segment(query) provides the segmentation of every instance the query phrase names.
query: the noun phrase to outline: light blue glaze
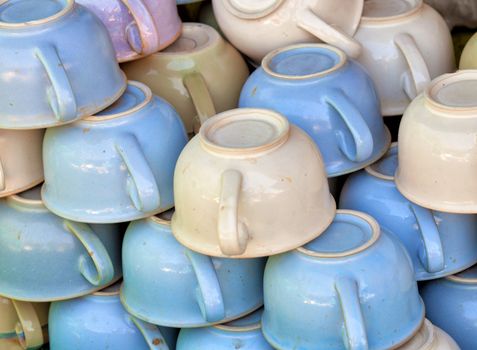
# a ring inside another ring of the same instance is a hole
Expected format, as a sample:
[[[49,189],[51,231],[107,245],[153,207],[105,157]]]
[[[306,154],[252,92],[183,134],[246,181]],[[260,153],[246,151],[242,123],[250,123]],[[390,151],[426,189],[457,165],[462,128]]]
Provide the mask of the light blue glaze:
[[[323,156],[328,176],[332,177],[356,171],[380,158],[390,144],[390,135],[383,122],[380,112],[379,102],[371,79],[362,67],[356,62],[346,57],[341,51],[326,45],[309,44],[289,47],[269,58],[265,58],[262,65],[249,78],[243,88],[238,107],[250,107],[271,109],[283,114],[294,124],[306,131],[318,146]],[[335,67],[339,67],[329,73]]]
[[[457,274],[458,280],[450,276],[445,278],[424,282],[420,284],[420,293],[425,303],[426,311],[426,316],[432,323],[441,328],[451,336],[458,344],[462,350],[477,350],[477,265],[463,272]]]
[[[215,350],[232,350],[236,349],[243,350],[273,350],[270,344],[267,343],[261,331],[261,325],[260,321],[263,310],[261,309],[251,314],[236,321],[234,321],[226,324],[201,328],[183,328],[180,332],[178,337],[176,350],[196,350],[200,349]]]
[[[154,217],[132,222],[127,230],[123,245],[124,284],[121,293],[122,302],[130,313],[150,323],[174,327],[199,327],[230,320],[251,312],[263,304],[263,271],[266,259],[233,259],[213,258],[193,252],[177,242],[171,231],[170,222]]]
[[[16,196],[12,196],[0,200],[0,282],[0,295],[14,299],[33,301],[47,301],[67,299],[91,293],[120,278],[122,273],[121,262],[121,245],[123,234],[120,225],[92,225],[82,224],[58,217],[47,210],[39,199],[39,187]]]
[[[116,61],[115,53],[107,30],[98,18],[80,5],[74,5],[73,0],[5,0],[0,6],[0,55],[2,59],[0,67],[0,128],[26,129],[50,127],[67,123],[95,113],[113,103],[126,87],[126,80]],[[63,15],[56,19],[51,18],[64,10]]]
[[[373,219],[375,231],[369,221],[362,218],[367,215],[343,211],[339,211],[330,227],[319,237],[300,249],[270,257],[266,266],[264,280],[264,296],[265,310],[262,320],[263,331],[266,338],[275,348],[286,350],[324,349],[331,350],[380,350],[392,348],[410,338],[420,326],[424,318],[424,309],[422,301],[419,296],[409,256],[397,239],[384,232],[376,236],[375,232],[379,232],[379,227]],[[365,247],[374,239],[378,239],[366,249]]]
[[[412,203],[399,193],[395,185],[393,177],[398,164],[398,147],[395,143],[384,158],[364,170],[350,176],[342,189],[340,201],[340,208],[357,210],[365,212],[373,216],[380,224],[384,228],[390,231],[403,243],[412,259],[417,280],[434,279],[455,273],[477,263],[477,215],[471,214],[454,214],[429,210]]]
[[[141,84],[130,82],[127,92],[113,106],[93,117],[68,125],[47,130],[44,141],[43,155],[45,178],[42,194],[45,205],[52,211],[63,217],[82,222],[104,223],[123,222],[137,219],[170,209],[174,205],[173,196],[173,173],[177,159],[188,139],[181,120],[174,108],[156,95],[139,110],[133,110],[147,100],[147,87]]]
[[[125,311],[120,302],[119,294],[113,288],[77,299],[52,303],[49,314],[49,337],[51,350],[147,350],[151,349],[164,350],[174,350],[178,330],[173,328],[159,327],[145,323],[136,319]]]

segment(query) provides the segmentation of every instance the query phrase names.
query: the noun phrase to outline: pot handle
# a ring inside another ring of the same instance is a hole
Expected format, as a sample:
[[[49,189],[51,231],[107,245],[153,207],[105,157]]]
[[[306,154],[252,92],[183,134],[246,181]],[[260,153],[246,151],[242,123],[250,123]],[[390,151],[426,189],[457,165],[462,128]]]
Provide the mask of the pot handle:
[[[6,189],[5,176],[4,168],[1,159],[0,160],[0,191],[2,191]]]
[[[238,212],[239,201],[242,184],[242,175],[238,170],[230,169],[222,173],[220,198],[219,203],[218,224],[217,228],[220,248],[223,254],[230,256],[243,254],[245,252],[249,238],[248,230],[245,224],[239,221]]]
[[[107,251],[103,244],[88,224],[69,221],[70,220],[64,220],[65,227],[80,241],[88,252],[89,258],[81,254],[79,261],[79,271],[88,282],[95,286],[102,286],[111,282],[114,276],[114,267]],[[91,261],[93,262],[94,266],[92,266]]]
[[[373,136],[361,113],[347,97],[339,90],[333,89],[324,95],[324,101],[337,111],[353,137],[352,141],[342,133],[337,134],[340,149],[349,160],[355,162],[361,162],[369,158],[372,154],[374,146]]]
[[[158,51],[160,44],[159,34],[155,24],[153,16],[146,5],[143,0],[123,0],[123,2],[127,7],[134,19],[134,22],[129,24],[126,30],[127,39],[129,44],[133,50],[142,55],[148,55]]]
[[[186,248],[186,254],[192,266],[198,282],[197,300],[203,316],[206,321],[210,323],[217,322],[225,318],[225,307],[221,289],[213,262],[211,257],[194,252]]]
[[[43,331],[37,314],[31,303],[17,300],[11,300],[18,316],[19,321],[15,327],[16,334],[20,344],[23,349],[31,349],[36,348],[44,344]]]
[[[345,338],[347,342],[346,348],[350,350],[368,350],[368,343],[366,329],[360,303],[358,286],[355,280],[345,277],[336,279],[335,284],[335,289],[338,295],[345,327]]]
[[[150,350],[169,350],[169,347],[160,331],[159,327],[155,325],[145,322],[133,316],[129,316],[131,320],[139,330],[148,344]]]
[[[193,103],[195,108],[198,115],[198,119],[199,125],[194,125],[194,131],[197,133],[203,123],[209,118],[216,114],[216,110],[210,93],[206,83],[202,75],[196,71],[185,76],[183,80],[183,83],[191,97]]]
[[[297,13],[297,25],[301,28],[324,42],[342,49],[350,57],[355,58],[359,56],[361,52],[361,44],[351,37],[344,33],[340,30],[330,25],[324,21],[309,8],[305,8]]]
[[[394,42],[403,54],[406,60],[410,70],[412,82],[407,81],[404,85],[404,90],[408,97],[412,100],[428,86],[431,80],[430,74],[426,63],[419,50],[413,37],[408,34],[401,33],[394,38]]]
[[[126,166],[129,173],[127,181],[127,191],[136,209],[145,213],[153,211],[160,207],[160,195],[157,183],[154,175],[151,169],[139,143],[136,137],[131,134],[126,134],[117,141],[116,145],[116,149]]]
[[[443,249],[438,227],[431,211],[420,206],[410,203],[411,209],[416,219],[423,244],[419,248],[419,258],[426,271],[430,273],[438,272],[443,270],[445,266],[445,262]]]

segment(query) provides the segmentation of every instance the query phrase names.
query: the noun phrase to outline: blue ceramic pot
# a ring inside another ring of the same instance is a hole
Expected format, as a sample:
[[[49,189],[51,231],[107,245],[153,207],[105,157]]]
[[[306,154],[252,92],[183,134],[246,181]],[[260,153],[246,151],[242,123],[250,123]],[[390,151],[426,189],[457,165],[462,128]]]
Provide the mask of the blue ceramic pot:
[[[52,303],[49,315],[50,350],[104,350],[108,349],[115,350],[174,350],[178,331],[177,329],[154,326],[137,319],[127,313],[121,305],[119,295],[119,286],[117,285],[99,292],[77,299]]]
[[[183,328],[180,332],[178,337],[176,350],[195,350],[199,349],[216,350],[228,350],[232,349],[249,350],[274,350],[271,346],[265,339],[261,331],[261,319],[263,308],[239,320],[224,324],[201,328]]]
[[[363,170],[350,176],[342,189],[340,201],[340,208],[363,211],[373,216],[383,228],[394,234],[405,246],[412,259],[417,280],[433,279],[453,274],[477,263],[477,215],[461,214],[456,214],[434,211],[421,207],[409,201],[397,190],[394,180],[394,176],[398,163],[398,146],[396,142],[390,149],[384,158]]]
[[[328,176],[332,177],[356,171],[377,160],[385,153],[391,141],[390,134],[383,122],[380,112],[380,105],[371,79],[361,66],[338,49],[327,45],[313,44],[305,44],[291,46],[273,51],[264,58],[262,65],[249,78],[243,88],[238,107],[250,107],[272,109],[285,115],[292,123],[306,131],[318,146],[323,156]]]
[[[25,129],[44,128],[68,123],[96,113],[110,105],[121,96],[126,87],[126,78],[119,68],[108,32],[99,19],[85,8],[75,4],[73,0],[4,0],[0,6],[0,55],[2,62],[0,69],[0,128]]]
[[[48,211],[39,198],[39,187],[32,190],[0,200],[0,282],[0,295],[13,299],[32,301],[50,301],[67,299],[82,296],[101,289],[119,279],[122,273],[121,264],[121,245],[123,234],[119,225],[88,225],[61,218]]]
[[[173,175],[176,162],[182,149],[187,141],[187,136],[180,117],[168,103],[152,94],[149,88],[142,83],[130,82],[126,93],[112,106],[97,115],[72,124],[47,130],[43,147],[43,159],[45,175],[45,183],[42,190],[42,196],[46,206],[53,212],[63,217],[82,222],[99,223],[125,222],[149,216],[169,209],[174,206],[173,193]]]
[[[200,327],[215,323],[219,323],[238,318],[260,307],[263,303],[263,274],[265,259],[235,259],[213,258],[193,252],[177,242],[171,231],[168,211],[167,216],[149,218],[131,223],[127,230],[123,245],[124,284],[121,293],[121,300],[128,311],[137,317],[154,324],[175,327]]]
[[[425,282],[420,285],[420,292],[425,304],[427,317],[432,323],[441,328],[451,336],[458,344],[462,350],[472,350],[477,349],[477,339],[475,335],[477,331],[477,265],[456,275],[449,276],[444,278]]]
[[[396,347],[410,339],[420,327],[424,319],[424,306],[419,296],[410,259],[405,249],[397,239],[381,231],[377,222],[365,213],[340,210],[329,228],[319,237],[301,248],[269,258],[265,271],[264,282],[264,299],[265,309],[262,320],[263,333],[274,348],[285,350],[325,349],[330,350],[382,350]]]

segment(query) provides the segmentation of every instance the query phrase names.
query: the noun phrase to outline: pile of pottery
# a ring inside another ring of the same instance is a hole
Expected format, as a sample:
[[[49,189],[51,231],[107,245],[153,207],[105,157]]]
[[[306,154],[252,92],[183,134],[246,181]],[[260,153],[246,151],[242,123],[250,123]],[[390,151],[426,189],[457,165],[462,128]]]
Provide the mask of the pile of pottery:
[[[200,16],[215,19],[228,42],[213,27],[200,23],[181,23],[175,0],[3,0],[0,9],[0,350],[38,349],[49,342],[50,350],[142,350],[324,349],[337,350],[471,350],[477,348],[477,218],[477,69],[477,35],[466,46],[457,72],[449,27],[438,13],[420,0],[322,0],[297,2],[292,0],[213,0]],[[398,143],[394,143],[382,117],[404,114],[399,130]],[[258,67],[251,75],[246,62]]]

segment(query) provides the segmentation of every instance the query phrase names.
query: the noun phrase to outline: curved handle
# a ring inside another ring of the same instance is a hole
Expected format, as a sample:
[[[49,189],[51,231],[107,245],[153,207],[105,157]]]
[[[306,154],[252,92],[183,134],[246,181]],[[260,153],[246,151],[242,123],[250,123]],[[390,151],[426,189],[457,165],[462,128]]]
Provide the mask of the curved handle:
[[[62,62],[58,55],[56,48],[50,45],[36,48],[35,53],[45,69],[53,88],[52,90],[48,90],[48,100],[57,120],[61,122],[66,122],[71,121],[77,118],[77,106],[74,93]]]
[[[103,244],[97,236],[87,224],[65,220],[64,223],[68,231],[75,235],[78,240],[83,244],[89,255],[90,259],[81,254],[79,264],[79,271],[88,282],[95,286],[102,286],[111,282],[114,276],[114,267],[107,251]]]
[[[6,189],[5,176],[4,168],[1,159],[0,160],[0,191],[2,191]]]
[[[30,302],[26,302],[14,300],[11,301],[14,307],[18,316],[19,322],[17,323],[15,328],[19,342],[23,349],[29,349],[36,348],[44,344],[43,331],[37,314],[33,306]]]
[[[231,256],[234,255],[240,255],[244,253],[246,249],[249,237],[247,228],[244,223],[239,222],[238,215],[238,208],[242,182],[242,174],[236,170],[231,169],[223,172],[219,205],[218,222],[217,228],[220,248],[223,254]]]
[[[194,252],[186,248],[186,254],[192,266],[198,282],[197,300],[203,316],[206,321],[212,323],[220,321],[225,318],[225,306],[219,281],[211,257]]]
[[[200,125],[194,125],[194,131],[197,133],[203,123],[209,118],[215,115],[216,113],[215,107],[211,96],[206,83],[203,77],[200,73],[195,72],[185,76],[183,80],[184,85],[188,91],[198,115]]]
[[[352,350],[368,350],[368,343],[366,329],[360,303],[358,285],[352,278],[338,278],[335,282],[335,288],[340,302],[345,328],[345,338],[347,342],[347,349]]]
[[[350,161],[357,162],[361,162],[369,158],[372,154],[374,146],[373,136],[361,113],[345,95],[339,90],[331,90],[326,94],[324,96],[324,101],[336,110],[346,125],[354,140],[350,140],[342,133],[338,133],[339,139],[339,146],[341,150]]]
[[[130,315],[131,320],[139,330],[148,344],[150,350],[169,350],[168,344],[166,343],[165,339],[161,333],[159,327],[155,325],[150,324]]]
[[[324,21],[309,8],[305,8],[297,13],[297,25],[304,30],[308,32],[324,42],[342,49],[349,57],[355,58],[359,56],[362,50],[360,43],[340,30],[330,25]]]
[[[134,19],[134,23],[132,23],[128,26],[126,31],[128,42],[133,50],[142,55],[148,55],[158,51],[160,47],[160,39],[158,31],[155,24],[154,19],[147,6],[142,0],[122,0],[127,7]],[[140,45],[138,45],[138,37],[140,40]]]
[[[160,195],[157,183],[154,175],[142,150],[136,137],[130,133],[122,136],[116,143],[116,148],[127,168],[129,173],[127,181],[127,191],[136,209],[145,213],[153,211],[160,207]]]
[[[443,249],[438,228],[433,215],[431,211],[427,209],[414,204],[413,202],[409,204],[418,224],[423,244],[419,249],[419,258],[426,271],[430,273],[438,272],[443,270],[445,266],[445,262]]]
[[[394,39],[395,43],[405,57],[411,73],[412,82],[407,81],[404,85],[404,90],[411,100],[415,98],[419,94],[428,86],[431,80],[430,74],[426,63],[420,52],[414,39],[408,34],[399,34]]]

